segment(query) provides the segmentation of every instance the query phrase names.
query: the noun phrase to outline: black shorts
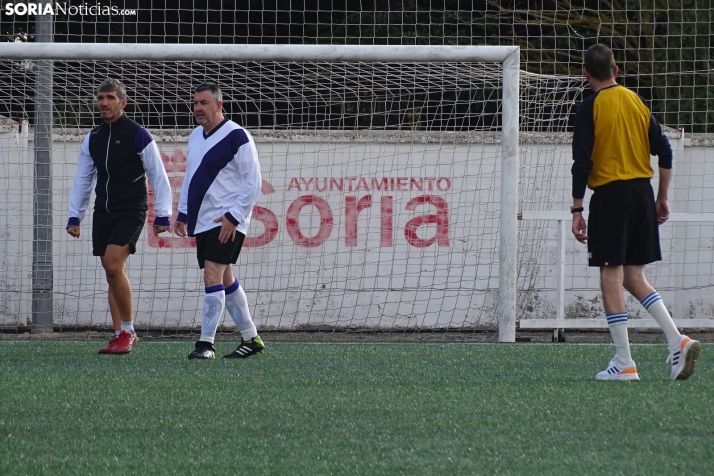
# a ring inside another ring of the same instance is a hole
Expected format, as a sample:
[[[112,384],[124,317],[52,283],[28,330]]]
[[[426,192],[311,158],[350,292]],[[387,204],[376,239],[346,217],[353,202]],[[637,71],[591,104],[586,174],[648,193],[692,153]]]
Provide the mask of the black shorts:
[[[598,267],[613,265],[643,265],[661,260],[658,223],[653,190],[649,179],[637,179],[633,180],[612,182],[596,189],[590,201],[588,227],[588,252],[589,266]]]
[[[136,244],[143,229],[146,220],[147,212],[142,210],[125,210],[109,213],[99,212],[95,211],[93,215],[92,237],[93,245],[93,256],[104,256],[107,246],[110,244],[121,246],[130,245],[130,253],[134,254],[136,250]]]
[[[197,257],[200,269],[204,268],[206,260],[220,264],[234,264],[236,263],[241,250],[245,235],[237,231],[234,240],[223,244],[218,240],[221,229],[220,226],[195,235],[197,248]]]

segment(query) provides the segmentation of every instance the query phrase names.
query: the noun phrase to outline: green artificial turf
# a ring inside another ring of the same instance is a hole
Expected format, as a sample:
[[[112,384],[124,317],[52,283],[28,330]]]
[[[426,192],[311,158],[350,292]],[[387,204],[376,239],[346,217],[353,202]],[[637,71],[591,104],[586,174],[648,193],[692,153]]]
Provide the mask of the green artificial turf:
[[[686,381],[670,382],[664,344],[632,346],[641,382],[596,382],[593,375],[604,368],[612,355],[611,345],[549,344],[269,343],[264,354],[244,360],[187,361],[192,343],[142,341],[128,356],[97,355],[101,342],[0,341],[0,474],[207,474],[669,474],[708,474],[714,452],[714,396],[713,345],[705,344],[694,376]],[[233,349],[235,343],[217,342],[219,355]]]

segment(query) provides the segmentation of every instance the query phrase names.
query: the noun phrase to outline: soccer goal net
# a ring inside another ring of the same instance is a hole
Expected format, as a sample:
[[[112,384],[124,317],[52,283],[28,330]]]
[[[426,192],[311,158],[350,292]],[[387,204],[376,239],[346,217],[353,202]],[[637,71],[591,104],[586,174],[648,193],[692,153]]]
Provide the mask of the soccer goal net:
[[[585,86],[582,78],[519,74],[516,47],[287,47],[204,45],[33,45],[32,53],[0,48],[0,114],[6,116],[0,130],[0,231],[0,326],[31,326],[39,294],[51,295],[51,323],[55,330],[108,328],[111,324],[103,269],[91,249],[93,195],[78,241],[65,233],[68,201],[82,139],[97,122],[96,86],[107,77],[123,81],[129,98],[125,114],[150,130],[158,144],[174,192],[174,216],[185,169],[188,136],[196,125],[192,115],[193,89],[202,82],[215,82],[222,88],[225,115],[250,131],[255,139],[262,168],[262,191],[235,273],[246,290],[255,323],[262,330],[333,330],[414,331],[499,329],[500,340],[514,340],[516,320],[530,311],[529,295],[543,270],[542,259],[549,232],[546,222],[516,222],[518,210],[549,210],[570,200],[562,167],[568,159],[567,124]],[[171,333],[200,329],[203,280],[195,258],[195,240],[169,233],[158,236],[147,226],[126,269],[133,288],[136,327]],[[37,166],[38,127],[42,100],[51,105],[51,164]],[[39,261],[47,274],[51,282],[38,283]],[[154,219],[152,192],[147,225]],[[228,331],[233,325],[229,316],[222,321]]]

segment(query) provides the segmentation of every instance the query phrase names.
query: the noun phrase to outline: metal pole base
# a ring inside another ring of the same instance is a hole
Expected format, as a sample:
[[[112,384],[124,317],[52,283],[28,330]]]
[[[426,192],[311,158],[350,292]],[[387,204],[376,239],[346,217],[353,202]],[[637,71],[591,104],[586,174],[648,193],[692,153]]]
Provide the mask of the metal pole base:
[[[33,293],[32,325],[31,330],[31,334],[46,334],[53,333],[53,309],[52,292],[46,292],[44,293]]]

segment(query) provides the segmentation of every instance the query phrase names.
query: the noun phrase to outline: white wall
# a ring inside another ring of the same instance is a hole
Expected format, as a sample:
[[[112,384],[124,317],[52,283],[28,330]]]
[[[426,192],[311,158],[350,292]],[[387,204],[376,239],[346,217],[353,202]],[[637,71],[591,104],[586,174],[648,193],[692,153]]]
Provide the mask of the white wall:
[[[20,132],[18,125],[0,125],[0,201],[0,325],[11,325],[24,324],[31,319],[32,301],[31,287],[33,214],[32,209],[33,173],[33,157],[29,134],[27,130]]]
[[[254,218],[246,245],[234,271],[245,288],[258,327],[290,328],[305,326],[457,327],[494,326],[498,285],[499,153],[497,145],[477,135],[428,137],[413,132],[393,135],[322,133],[270,133],[256,132],[264,182],[260,216]],[[79,241],[66,235],[67,202],[74,175],[77,153],[85,131],[63,131],[55,137],[53,149],[55,248],[55,323],[70,326],[103,325],[111,323],[106,302],[106,286],[98,258],[91,256],[91,211],[83,224]],[[32,138],[6,129],[0,132],[0,186],[6,187],[0,201],[0,317],[0,326],[30,322],[32,239]],[[191,241],[168,234],[159,240],[146,228],[127,267],[134,291],[136,324],[170,328],[200,326],[200,301],[204,290]],[[647,268],[666,300],[677,294],[678,306],[693,317],[710,317],[714,306],[710,297],[713,227],[690,225],[676,229],[663,227],[664,262]],[[522,224],[519,245],[522,260],[519,299],[521,319],[552,316],[555,297],[555,223]],[[522,209],[563,210],[570,204],[570,148],[569,144],[522,144],[521,161]],[[601,312],[596,272],[587,269],[583,251],[572,238],[567,247],[566,315],[588,317]],[[711,189],[702,186],[714,170],[698,169],[712,149],[684,148],[680,175],[688,169],[687,183],[678,175],[673,194],[673,211],[705,211]],[[178,200],[187,134],[156,134]],[[347,202],[354,199],[359,209],[368,195],[372,203],[353,218]],[[266,243],[266,223],[278,224],[272,240]],[[433,202],[408,207],[409,202],[425,195]],[[304,208],[295,216],[297,226],[289,226],[290,216],[302,203]],[[387,177],[390,190],[375,190]],[[689,287],[687,291],[674,291],[679,284]],[[392,213],[382,211],[390,201]],[[342,178],[343,190],[334,189]]]
[[[714,223],[686,223],[669,221],[660,227],[660,238],[663,260],[649,265],[645,269],[648,279],[661,295],[672,315],[678,319],[699,319],[714,318],[714,281],[712,274],[714,259]],[[519,273],[519,319],[555,318],[558,255],[557,250],[557,222],[536,221],[528,222],[521,223],[521,249],[530,249],[522,268],[532,271]],[[712,213],[711,204],[714,197],[714,148],[710,138],[678,139],[676,135],[668,134],[675,153],[674,173],[670,191],[670,208],[672,213]],[[572,156],[569,144],[554,144],[550,149],[545,146],[527,146],[525,165],[522,169],[522,197],[536,196],[536,200],[521,202],[521,210],[567,210],[571,202],[571,174]],[[565,296],[565,318],[603,318],[602,295],[599,291],[599,268],[588,268],[586,246],[577,242],[571,235],[569,221],[566,225]],[[649,317],[637,300],[624,292],[630,317],[635,319]],[[657,160],[654,156],[651,164],[656,173],[652,183],[656,194],[658,183]],[[552,158],[556,166],[553,172],[539,165]],[[591,194],[588,189],[585,202],[586,208]]]

